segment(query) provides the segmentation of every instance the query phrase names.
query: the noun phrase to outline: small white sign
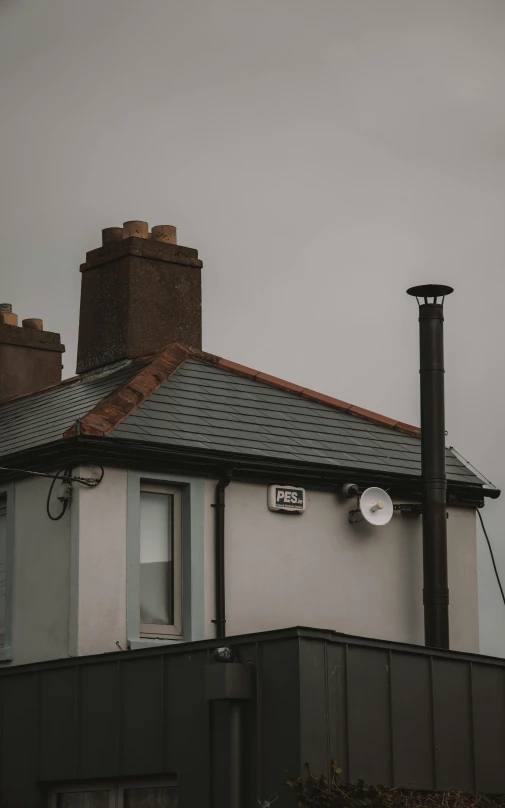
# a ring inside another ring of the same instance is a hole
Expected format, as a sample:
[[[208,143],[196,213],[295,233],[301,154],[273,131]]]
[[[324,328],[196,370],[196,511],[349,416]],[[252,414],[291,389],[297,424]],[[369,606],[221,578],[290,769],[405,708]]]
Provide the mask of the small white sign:
[[[294,513],[301,513],[305,510],[306,504],[306,500],[305,489],[287,485],[271,485],[268,489],[268,506],[270,510],[279,512],[280,511]]]

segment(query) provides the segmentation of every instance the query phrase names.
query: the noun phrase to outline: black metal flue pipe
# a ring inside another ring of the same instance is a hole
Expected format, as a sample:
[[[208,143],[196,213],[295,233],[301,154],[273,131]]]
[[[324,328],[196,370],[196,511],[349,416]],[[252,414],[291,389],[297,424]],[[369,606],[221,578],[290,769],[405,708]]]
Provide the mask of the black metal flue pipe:
[[[447,514],[446,510],[447,482],[445,463],[445,431],[443,309],[444,298],[454,290],[450,287],[439,285],[424,285],[410,288],[407,293],[416,297],[419,305],[420,365],[421,430],[421,452],[423,500],[422,509],[424,594],[425,646],[449,650],[449,598],[447,556]]]

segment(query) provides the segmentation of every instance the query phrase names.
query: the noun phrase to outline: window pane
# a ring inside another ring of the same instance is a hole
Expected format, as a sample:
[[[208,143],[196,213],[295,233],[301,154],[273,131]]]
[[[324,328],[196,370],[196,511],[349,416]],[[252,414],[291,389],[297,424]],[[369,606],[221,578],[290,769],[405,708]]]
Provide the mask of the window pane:
[[[0,498],[0,646],[4,646],[5,630],[5,612],[6,590],[6,542],[7,538],[6,533],[6,517],[5,510],[2,506],[2,501]]]
[[[177,787],[162,787],[129,788],[124,790],[124,808],[177,808],[178,803],[177,796]]]
[[[141,491],[140,496],[140,622],[145,624],[172,625],[174,621],[173,610],[173,495]]]
[[[63,793],[58,795],[57,804],[58,808],[109,808],[109,790],[99,790],[101,791],[75,792]]]

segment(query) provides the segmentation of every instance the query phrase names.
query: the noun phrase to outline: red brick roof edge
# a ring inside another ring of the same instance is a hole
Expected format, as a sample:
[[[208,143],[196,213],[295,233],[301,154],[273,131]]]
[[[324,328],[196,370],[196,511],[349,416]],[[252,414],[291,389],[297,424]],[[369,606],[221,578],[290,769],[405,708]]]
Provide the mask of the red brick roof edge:
[[[82,418],[77,420],[63,435],[64,439],[79,435],[87,435],[102,436],[109,433],[132,413],[174,373],[183,365],[187,358],[191,355],[191,351],[177,344],[173,344],[158,354],[134,376],[118,389],[104,399]]]
[[[250,378],[309,400],[317,402],[377,424],[419,438],[421,433],[419,428],[393,419],[315,391],[211,354],[190,349],[178,344],[172,344],[158,354],[134,376],[117,390],[108,396],[82,418],[78,420],[64,433],[63,437],[68,438],[80,435],[101,436],[109,434],[120,423],[130,415],[183,365],[188,358],[193,358],[245,377]]]

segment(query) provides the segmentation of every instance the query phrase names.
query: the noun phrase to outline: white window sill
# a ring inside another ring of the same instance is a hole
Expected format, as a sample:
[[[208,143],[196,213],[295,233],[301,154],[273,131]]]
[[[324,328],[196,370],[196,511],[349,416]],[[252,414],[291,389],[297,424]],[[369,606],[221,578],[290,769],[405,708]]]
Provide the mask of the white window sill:
[[[5,647],[1,647],[0,650],[0,662],[8,662],[12,661],[12,649],[9,645]]]
[[[128,646],[130,650],[138,650],[144,648],[178,644],[185,641],[182,637],[180,638],[161,639],[153,638],[137,638],[128,640]]]

